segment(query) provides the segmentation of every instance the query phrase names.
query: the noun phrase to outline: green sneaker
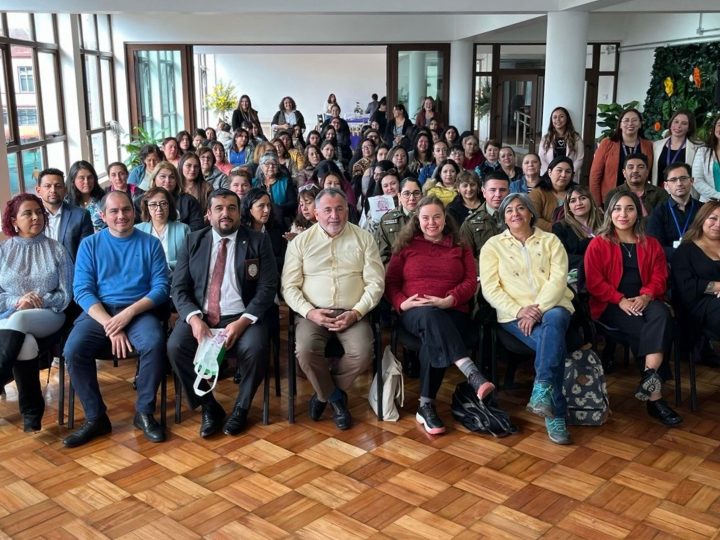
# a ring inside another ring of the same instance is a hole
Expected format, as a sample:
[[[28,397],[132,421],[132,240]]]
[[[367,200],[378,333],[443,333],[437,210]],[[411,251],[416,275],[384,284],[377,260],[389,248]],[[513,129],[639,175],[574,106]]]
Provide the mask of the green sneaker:
[[[552,402],[552,384],[541,382],[535,382],[529,402],[526,408],[529,412],[542,417],[553,417],[554,412]]]
[[[547,417],[545,420],[546,427],[549,439],[555,444],[564,445],[572,444],[572,440],[566,424],[565,418],[558,417],[554,418]]]

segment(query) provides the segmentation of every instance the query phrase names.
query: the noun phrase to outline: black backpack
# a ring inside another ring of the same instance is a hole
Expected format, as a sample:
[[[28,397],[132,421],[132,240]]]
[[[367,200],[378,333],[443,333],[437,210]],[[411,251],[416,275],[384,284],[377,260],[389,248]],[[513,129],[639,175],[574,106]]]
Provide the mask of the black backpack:
[[[511,423],[508,413],[490,404],[487,397],[485,402],[480,400],[470,385],[466,381],[457,385],[453,394],[451,410],[454,418],[471,431],[490,434],[495,437],[503,437],[513,434],[518,433],[519,429]]]

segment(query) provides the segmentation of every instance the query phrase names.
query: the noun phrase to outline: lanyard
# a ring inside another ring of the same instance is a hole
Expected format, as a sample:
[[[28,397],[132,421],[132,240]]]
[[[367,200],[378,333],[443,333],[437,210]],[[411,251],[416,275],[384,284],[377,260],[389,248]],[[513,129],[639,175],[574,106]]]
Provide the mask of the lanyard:
[[[630,154],[635,154],[639,153],[640,143],[640,142],[639,138],[636,144],[629,153]],[[623,153],[623,158],[627,157],[628,153],[628,149],[629,147],[624,144],[621,139],[621,146]]]
[[[687,141],[687,137],[681,147],[677,150],[676,150],[674,154],[671,148],[671,139],[668,139],[668,142],[666,144],[667,153],[666,154],[666,166],[673,164],[679,156],[680,152],[682,152],[686,147]]]
[[[672,199],[668,200],[668,205],[670,212],[672,216],[680,239],[682,238],[688,227],[691,219],[692,212],[694,208],[694,201],[691,197],[690,202],[690,207],[687,212],[687,214],[684,225],[682,231],[681,229],[676,215],[671,203]]]

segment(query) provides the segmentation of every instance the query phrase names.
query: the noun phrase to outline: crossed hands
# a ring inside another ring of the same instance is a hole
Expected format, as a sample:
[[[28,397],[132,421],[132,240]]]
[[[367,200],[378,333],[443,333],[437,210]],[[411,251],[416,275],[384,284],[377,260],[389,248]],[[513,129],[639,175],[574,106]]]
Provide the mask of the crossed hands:
[[[623,298],[618,305],[622,311],[631,316],[641,316],[651,300],[650,295],[641,295],[631,298]]]
[[[543,314],[538,304],[534,304],[521,308],[516,315],[518,325],[524,336],[529,336],[531,333],[534,326],[542,321]]]
[[[436,307],[440,309],[450,309],[454,304],[454,298],[450,295],[443,298],[437,297],[438,296],[414,294],[401,303],[400,308],[403,311],[407,311],[413,308],[420,307]]]
[[[42,308],[43,304],[43,300],[37,293],[33,292],[29,292],[22,296],[17,302],[15,306],[16,310],[37,309]]]
[[[342,332],[354,324],[359,320],[358,314],[353,310],[348,310],[343,312],[336,316],[337,310],[331,309],[316,308],[311,310],[307,313],[306,318],[318,325],[324,327],[333,332]]]

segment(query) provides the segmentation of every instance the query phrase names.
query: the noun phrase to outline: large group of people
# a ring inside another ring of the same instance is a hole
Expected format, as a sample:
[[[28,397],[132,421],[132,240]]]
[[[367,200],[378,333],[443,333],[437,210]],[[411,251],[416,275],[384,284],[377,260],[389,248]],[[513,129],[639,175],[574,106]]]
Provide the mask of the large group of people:
[[[81,445],[112,430],[98,382],[95,358],[107,350],[117,357],[138,356],[135,426],[153,443],[167,436],[154,417],[156,395],[168,359],[184,388],[191,407],[202,409],[200,436],[236,435],[246,428],[251,401],[267,370],[268,336],[283,300],[295,314],[297,360],[314,391],[308,405],[310,418],[318,422],[329,404],[337,429],[353,425],[347,395],[356,377],[367,369],[373,353],[370,315],[384,297],[398,315],[397,323],[420,340],[420,398],[415,418],[429,434],[442,434],[446,428],[434,405],[447,368],[455,364],[482,401],[495,389],[468,355],[468,338],[474,331],[472,313],[478,301],[490,306],[502,328],[535,352],[535,378],[527,409],[544,418],[550,441],[571,444],[562,386],[567,335],[577,300],[567,277],[577,271],[577,287],[588,293],[590,318],[622,335],[644,366],[634,396],[647,404],[648,415],[671,427],[683,419],[662,399],[663,369],[674,322],[667,301],[671,289],[674,308],[720,336],[720,176],[720,118],[716,119],[704,145],[695,140],[692,114],[679,110],[670,121],[668,138],[652,144],[643,137],[641,112],[633,109],[621,113],[615,134],[601,142],[592,161],[589,186],[580,185],[585,146],[564,107],[555,108],[537,154],[526,154],[518,166],[514,149],[443,124],[434,99],[426,97],[414,118],[401,103],[394,104],[388,121],[385,97],[368,104],[373,113],[354,150],[335,95],[330,94],[326,118],[305,136],[306,122],[291,96],[282,97],[267,140],[248,95],[241,96],[230,125],[184,132],[143,148],[132,171],[120,162],[107,166],[108,187],[103,191],[92,163],[78,160],[67,173],[50,167],[39,174],[34,194],[19,194],[4,206],[1,229],[9,239],[0,244],[0,386],[16,380],[24,429],[40,430],[44,404],[39,382],[38,341],[70,327],[63,350],[73,385],[85,412],[85,423],[63,441],[68,448]],[[198,344],[219,334],[238,360],[239,391],[229,416],[204,380],[198,388],[193,360]],[[344,355],[331,363],[324,353],[330,337],[338,337]]]

